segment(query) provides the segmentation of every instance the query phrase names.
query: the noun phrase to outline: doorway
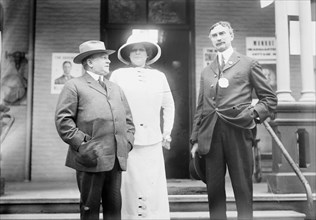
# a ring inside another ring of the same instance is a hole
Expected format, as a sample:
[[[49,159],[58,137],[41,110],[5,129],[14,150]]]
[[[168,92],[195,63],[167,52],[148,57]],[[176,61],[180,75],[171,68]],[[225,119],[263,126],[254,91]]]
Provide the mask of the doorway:
[[[178,178],[180,179],[189,178],[189,169],[190,151],[189,140],[190,118],[189,73],[190,66],[189,64],[190,50],[189,40],[190,32],[188,29],[174,28],[159,28],[158,32],[159,34],[158,43],[162,50],[162,54],[159,60],[151,66],[163,72],[166,76],[174,98],[175,104],[175,119],[172,134],[171,150],[164,150],[164,154],[167,178]],[[118,51],[119,47],[125,43],[127,39],[132,33],[132,27],[117,28],[107,28],[105,33],[102,38],[105,43],[107,48]],[[110,56],[111,62],[111,71],[126,66],[118,60],[116,53]],[[145,26],[138,26],[137,29],[147,29],[150,27],[143,25]]]

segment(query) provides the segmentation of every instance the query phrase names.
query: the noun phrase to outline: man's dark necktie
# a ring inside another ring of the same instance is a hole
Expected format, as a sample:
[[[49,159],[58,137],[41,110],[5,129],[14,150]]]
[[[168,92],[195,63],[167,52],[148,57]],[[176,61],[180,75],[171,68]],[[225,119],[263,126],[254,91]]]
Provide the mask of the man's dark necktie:
[[[98,81],[100,85],[104,88],[105,91],[107,91],[105,82],[103,81],[101,76],[100,75]]]
[[[225,62],[224,57],[225,56],[221,55],[221,61],[220,68],[220,72],[222,72],[225,65]]]

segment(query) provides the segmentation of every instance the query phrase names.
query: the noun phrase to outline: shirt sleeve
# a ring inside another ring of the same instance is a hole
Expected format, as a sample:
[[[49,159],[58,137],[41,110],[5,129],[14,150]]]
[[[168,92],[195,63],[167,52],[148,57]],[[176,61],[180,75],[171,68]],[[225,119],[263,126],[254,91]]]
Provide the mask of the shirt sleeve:
[[[175,112],[174,99],[167,80],[164,74],[162,78],[163,84],[163,96],[162,100],[163,118],[163,136],[166,137],[171,135],[172,128],[173,128]]]
[[[257,61],[253,61],[251,69],[251,79],[252,85],[253,85],[257,96],[259,100],[254,107],[254,109],[257,113],[260,119],[260,122],[262,122],[268,117],[272,116],[272,115],[275,110],[277,106],[277,97],[275,93],[269,84],[267,80],[262,71],[262,69],[260,65]]]

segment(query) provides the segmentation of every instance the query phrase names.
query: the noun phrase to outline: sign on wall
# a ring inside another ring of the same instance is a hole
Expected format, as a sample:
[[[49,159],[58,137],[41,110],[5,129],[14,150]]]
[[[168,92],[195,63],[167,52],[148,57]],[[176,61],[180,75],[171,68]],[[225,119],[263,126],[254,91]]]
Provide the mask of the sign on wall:
[[[246,46],[247,56],[251,57],[257,60],[261,64],[263,73],[266,77],[271,87],[276,91],[276,82],[277,78],[276,71],[276,49],[275,38],[273,37],[247,37],[246,40]]]
[[[217,54],[216,54],[217,52],[215,48],[211,47],[206,47],[204,48],[203,49],[203,67],[205,67],[210,64],[213,59],[215,59],[215,58]]]
[[[73,63],[73,58],[78,54],[74,53],[52,53],[52,61],[51,82],[51,94],[59,94],[61,91],[66,81],[73,78],[81,76],[83,71],[82,69],[82,65]]]
[[[261,63],[265,62],[267,63],[276,62],[276,50],[275,37],[246,37],[246,55],[255,59],[261,61]]]

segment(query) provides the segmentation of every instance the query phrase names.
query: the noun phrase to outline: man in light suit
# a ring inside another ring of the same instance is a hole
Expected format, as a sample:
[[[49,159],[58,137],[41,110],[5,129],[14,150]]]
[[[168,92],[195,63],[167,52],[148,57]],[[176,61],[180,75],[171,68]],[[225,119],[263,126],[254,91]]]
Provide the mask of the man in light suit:
[[[79,46],[80,54],[74,58],[74,63],[81,63],[86,71],[83,76],[67,81],[59,97],[56,109],[55,120],[57,130],[63,141],[69,144],[68,154],[66,160],[66,166],[76,170],[77,183],[80,193],[80,211],[82,220],[99,219],[100,205],[102,199],[103,215],[103,219],[108,220],[121,219],[120,213],[121,209],[121,196],[120,192],[121,180],[121,172],[126,170],[126,166],[128,153],[132,148],[134,139],[134,126],[130,109],[123,92],[119,86],[107,80],[105,77],[109,72],[109,66],[110,62],[109,55],[115,51],[106,49],[103,42],[99,41],[88,41],[83,43]]]
[[[253,219],[253,213],[252,201],[253,191],[252,185],[253,163],[252,148],[256,133],[256,124],[264,121],[267,117],[271,116],[277,105],[277,98],[264,75],[258,62],[238,53],[233,50],[231,43],[234,38],[233,30],[228,22],[221,21],[213,25],[210,29],[209,36],[213,45],[217,51],[217,55],[210,65],[202,71],[200,83],[200,90],[198,100],[190,142],[193,146],[191,151],[192,157],[202,157],[204,167],[200,170],[204,170],[205,180],[207,187],[210,215],[211,219],[227,219],[226,212],[225,176],[227,168],[230,175],[231,181],[234,191],[238,215],[238,219]],[[252,93],[254,89],[259,101],[255,105],[251,105],[252,101]]]

